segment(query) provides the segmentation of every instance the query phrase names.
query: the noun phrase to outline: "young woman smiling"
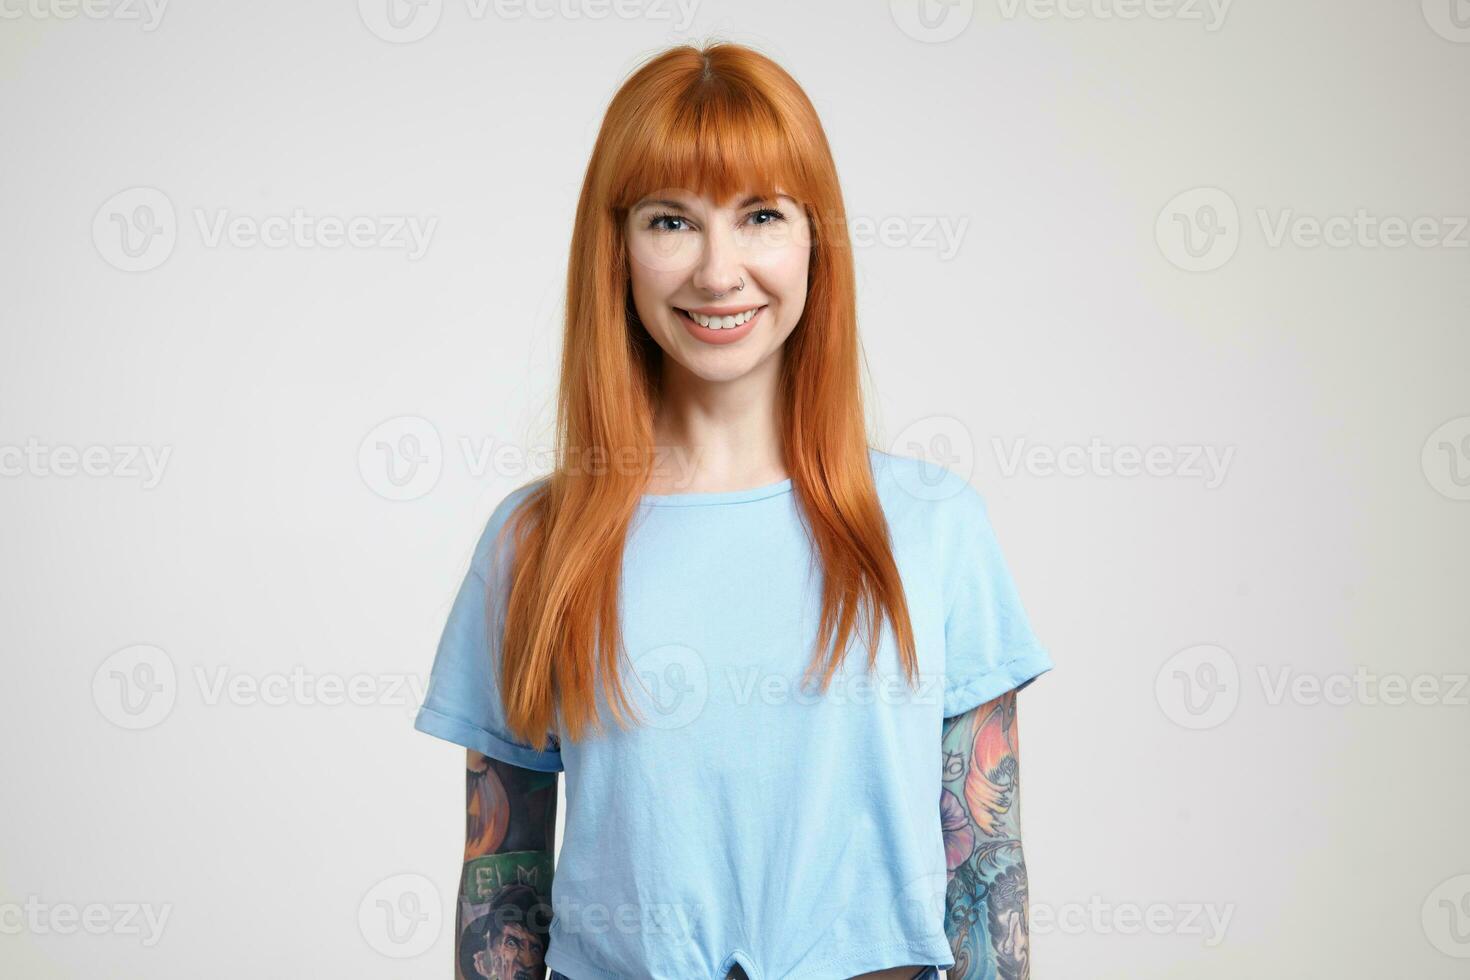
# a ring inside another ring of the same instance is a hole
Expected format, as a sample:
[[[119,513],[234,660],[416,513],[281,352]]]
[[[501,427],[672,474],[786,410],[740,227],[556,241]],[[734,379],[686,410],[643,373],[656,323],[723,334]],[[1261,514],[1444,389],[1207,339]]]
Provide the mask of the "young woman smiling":
[[[631,75],[610,104],[588,166],[572,233],[554,472],[508,493],[484,526],[441,640],[416,728],[468,747],[468,836],[459,907],[459,961],[463,977],[539,978],[548,965],[555,980],[722,980],[893,980],[1029,976],[1025,878],[1019,822],[1016,692],[1053,665],[1029,627],[978,493],[954,471],[871,448],[863,423],[853,266],[836,169],[815,109],[788,74],[754,50],[726,43],[666,50]],[[566,837],[553,870],[558,771],[566,777]]]

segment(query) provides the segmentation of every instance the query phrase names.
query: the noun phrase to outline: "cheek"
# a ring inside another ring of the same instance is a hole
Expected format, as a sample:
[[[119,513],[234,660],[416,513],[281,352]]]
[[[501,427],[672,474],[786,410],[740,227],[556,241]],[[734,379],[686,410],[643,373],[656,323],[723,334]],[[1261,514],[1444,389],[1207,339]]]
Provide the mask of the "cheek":
[[[665,305],[667,298],[671,296],[681,280],[679,276],[668,272],[645,267],[630,261],[629,274],[631,288],[635,305],[646,314],[652,307]]]
[[[625,238],[627,258],[630,275],[665,279],[685,277],[695,269],[701,257],[701,249],[697,237],[690,234],[665,234],[637,233]]]
[[[782,298],[789,301],[795,295],[804,295],[808,276],[809,252],[806,247],[784,247],[779,249],[763,250],[751,256],[749,263],[752,269],[758,271],[766,288],[780,293]]]

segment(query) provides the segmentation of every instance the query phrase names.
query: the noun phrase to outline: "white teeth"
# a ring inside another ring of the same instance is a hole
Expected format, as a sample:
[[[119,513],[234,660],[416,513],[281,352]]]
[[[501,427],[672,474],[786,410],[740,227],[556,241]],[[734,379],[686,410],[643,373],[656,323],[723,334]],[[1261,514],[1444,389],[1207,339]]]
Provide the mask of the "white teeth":
[[[701,326],[713,329],[730,329],[748,322],[761,308],[757,307],[732,316],[722,316],[712,317],[689,311],[684,311],[688,316]]]

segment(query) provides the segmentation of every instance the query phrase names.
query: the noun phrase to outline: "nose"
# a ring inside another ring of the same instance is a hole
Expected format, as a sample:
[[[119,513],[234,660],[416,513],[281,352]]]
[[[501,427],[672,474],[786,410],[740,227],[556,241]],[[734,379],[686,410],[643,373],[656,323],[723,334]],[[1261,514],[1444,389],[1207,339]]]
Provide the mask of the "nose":
[[[693,272],[692,284],[697,288],[718,297],[737,287],[743,279],[743,261],[740,247],[732,230],[716,227],[707,234],[703,242],[702,254]]]

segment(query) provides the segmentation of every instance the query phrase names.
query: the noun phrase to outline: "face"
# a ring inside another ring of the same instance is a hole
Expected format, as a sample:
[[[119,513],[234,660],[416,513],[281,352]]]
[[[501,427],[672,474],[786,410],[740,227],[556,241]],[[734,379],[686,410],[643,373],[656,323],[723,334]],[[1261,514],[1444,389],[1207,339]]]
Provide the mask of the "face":
[[[509,923],[502,930],[498,939],[492,941],[484,951],[476,955],[476,965],[483,976],[492,980],[529,980],[540,975],[544,964],[544,946],[538,938],[518,923]]]
[[[634,304],[644,327],[666,355],[666,366],[709,382],[732,381],[766,364],[777,364],[776,354],[800,318],[805,305],[811,238],[807,213],[799,203],[781,193],[774,200],[741,193],[722,203],[684,191],[668,190],[648,195],[630,210],[625,227]]]

